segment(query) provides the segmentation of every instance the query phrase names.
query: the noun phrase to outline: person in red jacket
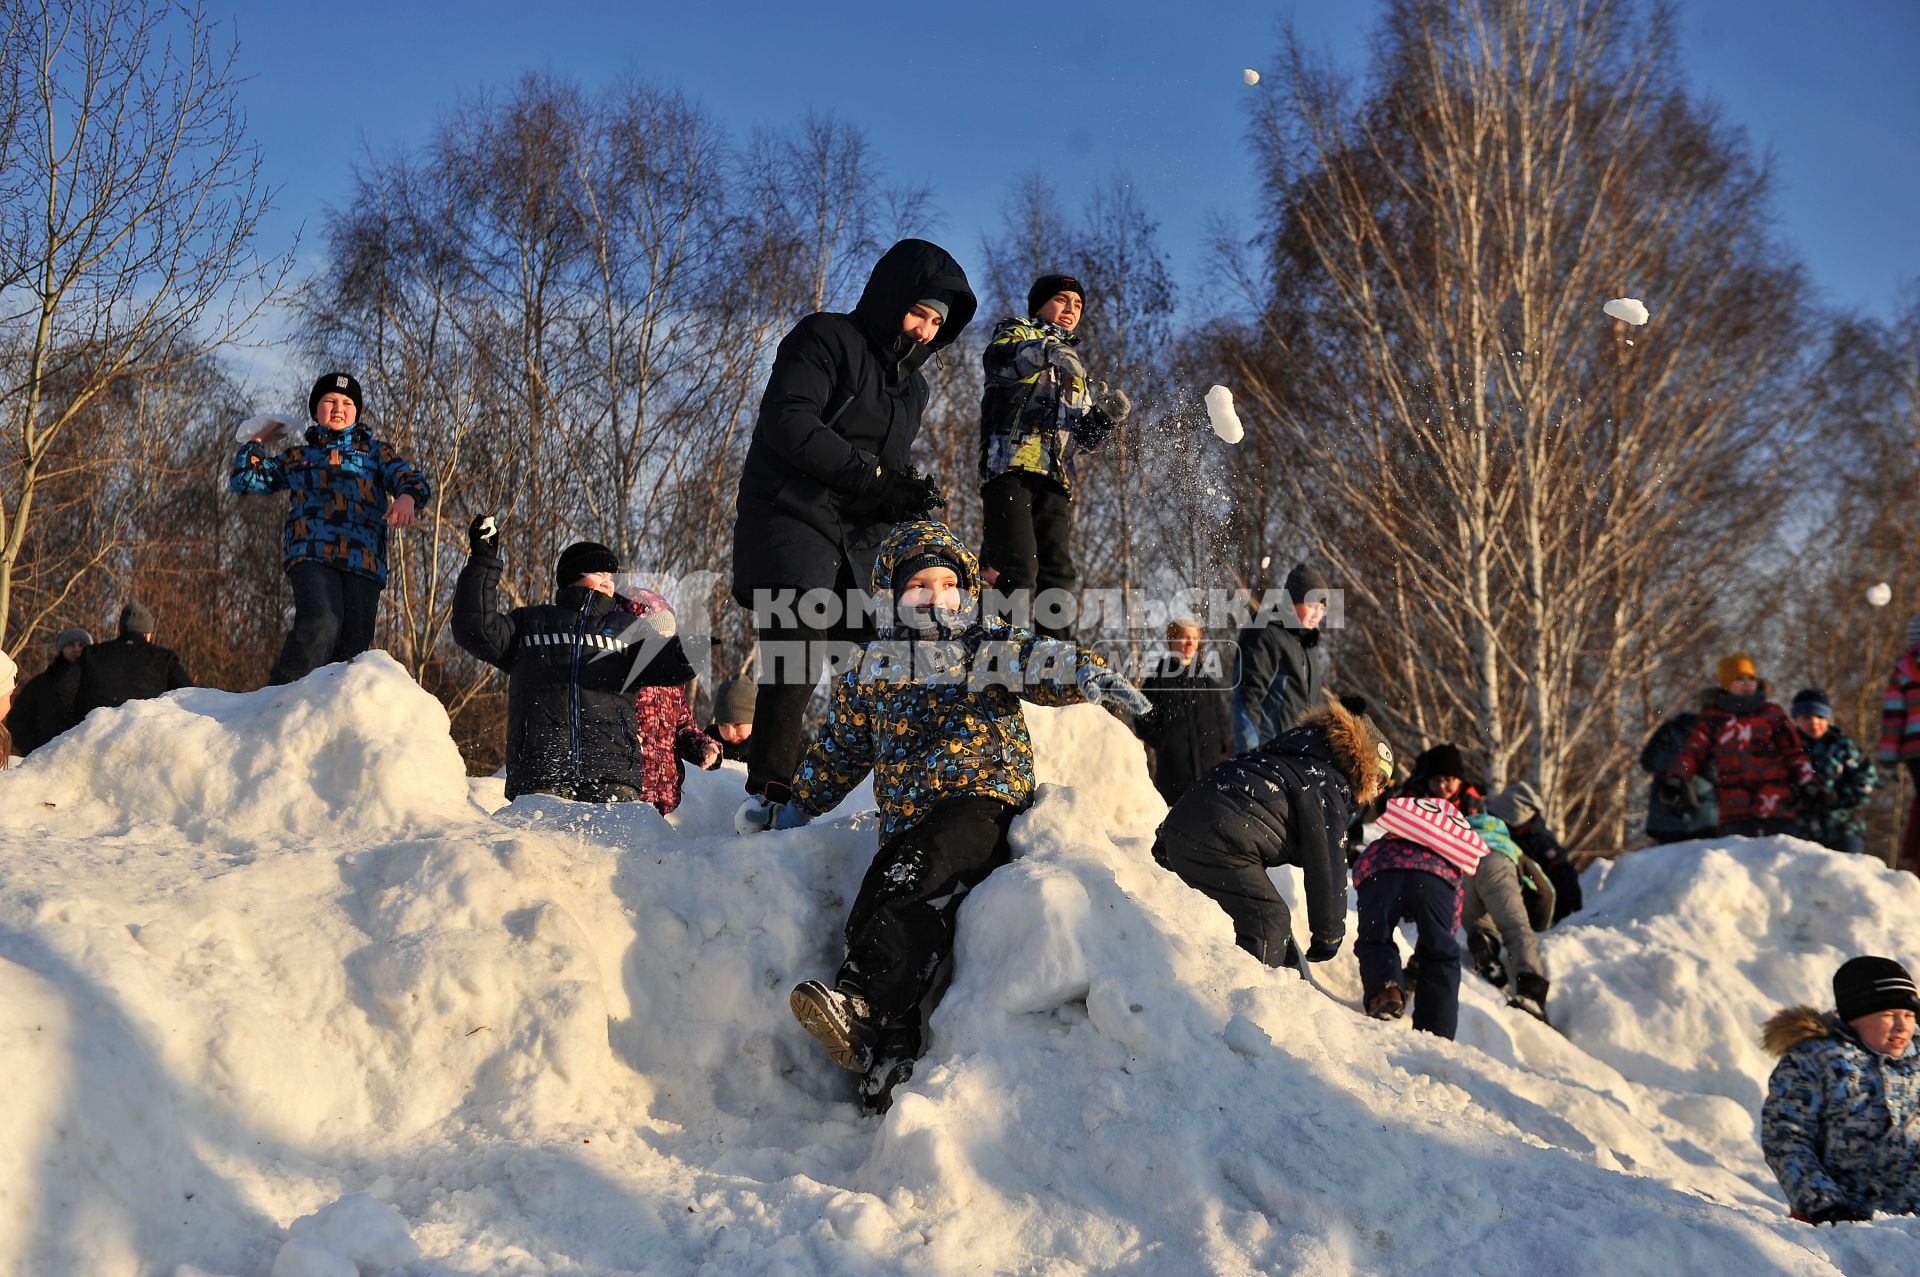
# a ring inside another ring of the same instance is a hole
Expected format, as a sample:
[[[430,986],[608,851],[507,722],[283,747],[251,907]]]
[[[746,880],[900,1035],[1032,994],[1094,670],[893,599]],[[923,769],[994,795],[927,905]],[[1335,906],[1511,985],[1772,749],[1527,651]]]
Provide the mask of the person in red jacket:
[[[710,771],[718,767],[723,758],[724,745],[698,729],[684,687],[679,685],[641,686],[636,691],[636,735],[641,748],[640,798],[667,816],[677,809],[682,797],[686,762]],[[652,589],[631,589],[626,597],[629,611],[658,625],[672,623],[673,614],[668,600]]]
[[[1796,809],[1817,812],[1829,803],[1790,719],[1780,705],[1770,702],[1750,655],[1737,653],[1722,659],[1717,668],[1719,690],[1711,695],[1686,742],[1661,779],[1662,800],[1676,804],[1683,800],[1693,777],[1710,766],[1714,772],[1719,813],[1716,835],[1755,837],[1794,833]]]
[[[1906,649],[1897,662],[1885,688],[1878,753],[1881,766],[1890,772],[1899,767],[1906,767],[1914,784],[1914,794],[1907,813],[1900,844],[1897,867],[1920,875],[1920,613],[1909,619],[1905,634]]]

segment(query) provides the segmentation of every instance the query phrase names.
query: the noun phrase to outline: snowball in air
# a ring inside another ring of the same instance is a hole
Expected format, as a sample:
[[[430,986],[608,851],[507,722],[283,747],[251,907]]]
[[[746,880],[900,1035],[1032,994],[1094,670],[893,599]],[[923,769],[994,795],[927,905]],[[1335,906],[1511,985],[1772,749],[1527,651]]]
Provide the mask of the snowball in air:
[[[270,441],[277,436],[297,433],[297,426],[290,418],[280,414],[267,413],[250,417],[240,423],[235,432],[235,442],[246,442],[258,434],[263,436],[263,441]]]
[[[1215,385],[1205,394],[1205,404],[1213,432],[1227,444],[1237,444],[1244,436],[1244,430],[1234,407],[1232,394],[1225,386]]]
[[[1242,74],[1243,82],[1249,86],[1256,85],[1260,79],[1260,74],[1254,70],[1250,68],[1243,70]]]
[[[1892,593],[1889,583],[1881,582],[1869,587],[1866,593],[1867,600],[1873,607],[1883,607],[1890,603],[1892,597]]]
[[[1636,326],[1648,323],[1649,313],[1646,307],[1640,300],[1632,298],[1616,298],[1606,302],[1603,309],[1608,316]]]

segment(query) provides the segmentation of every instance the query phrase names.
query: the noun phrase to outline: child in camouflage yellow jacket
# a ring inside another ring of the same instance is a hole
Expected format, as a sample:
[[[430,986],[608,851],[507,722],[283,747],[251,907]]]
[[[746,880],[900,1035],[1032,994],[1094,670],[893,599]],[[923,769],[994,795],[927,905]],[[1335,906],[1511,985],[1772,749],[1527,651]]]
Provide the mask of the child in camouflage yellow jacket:
[[[1070,623],[1043,594],[1073,591],[1078,579],[1069,544],[1076,453],[1097,448],[1128,415],[1131,403],[1123,390],[1090,382],[1077,347],[1085,294],[1079,280],[1069,275],[1042,275],[1029,290],[1026,316],[1007,318],[997,325],[983,353],[985,381],[981,412],[982,446],[983,557],[987,582],[1014,602],[1014,615],[1030,611],[1041,634],[1064,638]]]
[[[1034,786],[1032,750],[1019,701],[1056,705],[1112,701],[1136,715],[1150,712],[1149,702],[1090,651],[992,621],[977,620],[979,566],[973,554],[942,524],[920,520],[897,526],[882,544],[872,571],[872,595],[884,604],[875,639],[833,684],[830,710],[799,766],[782,826],[826,813],[871,772],[881,819],[879,851],[866,874],[845,928],[846,956],[832,987],[811,979],[794,988],[790,1002],[797,1018],[843,1066],[867,1074],[862,1093],[879,1110],[920,1051],[920,1009],[952,947],[957,906],[965,894],[1011,857],[1007,833],[1012,818],[1030,802]]]

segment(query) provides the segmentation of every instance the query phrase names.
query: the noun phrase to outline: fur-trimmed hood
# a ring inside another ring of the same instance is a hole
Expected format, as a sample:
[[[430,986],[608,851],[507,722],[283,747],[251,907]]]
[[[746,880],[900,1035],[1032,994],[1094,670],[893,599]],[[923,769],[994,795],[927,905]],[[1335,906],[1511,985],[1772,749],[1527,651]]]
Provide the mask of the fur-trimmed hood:
[[[1809,1006],[1799,1005],[1779,1010],[1766,1021],[1762,1031],[1761,1044],[1768,1053],[1777,1057],[1805,1042],[1822,1038],[1844,1036],[1846,1031],[1834,1012],[1823,1012]]]
[[[1370,718],[1350,712],[1330,693],[1325,693],[1322,705],[1305,715],[1298,726],[1305,727],[1323,726],[1334,761],[1348,779],[1356,806],[1365,806],[1381,793],[1394,765],[1393,754],[1382,734]]]

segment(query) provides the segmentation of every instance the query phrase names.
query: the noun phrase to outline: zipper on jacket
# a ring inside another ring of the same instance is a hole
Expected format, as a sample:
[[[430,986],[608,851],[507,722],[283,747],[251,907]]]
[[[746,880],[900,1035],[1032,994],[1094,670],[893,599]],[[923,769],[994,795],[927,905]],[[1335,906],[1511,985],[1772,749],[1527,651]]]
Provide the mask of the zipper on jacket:
[[[582,601],[576,623],[570,666],[569,721],[572,778],[576,787],[581,783],[581,717],[580,690],[581,652],[588,608],[593,594],[589,592]]]

